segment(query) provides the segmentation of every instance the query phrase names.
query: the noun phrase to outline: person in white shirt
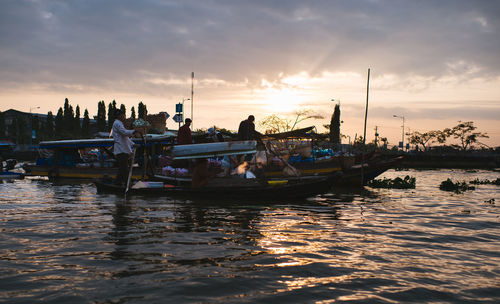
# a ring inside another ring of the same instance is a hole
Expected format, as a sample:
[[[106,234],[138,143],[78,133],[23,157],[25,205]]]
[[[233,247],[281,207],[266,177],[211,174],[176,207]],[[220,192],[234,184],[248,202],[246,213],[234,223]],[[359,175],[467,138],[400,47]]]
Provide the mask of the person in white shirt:
[[[125,119],[125,114],[120,110],[116,110],[115,115],[115,120],[112,127],[112,134],[114,141],[114,150],[113,152],[117,161],[119,169],[115,180],[115,184],[120,185],[124,185],[127,181],[129,166],[129,159],[132,152],[132,148],[134,144],[130,137],[137,133],[141,133],[136,130],[129,130],[124,127],[123,122]]]

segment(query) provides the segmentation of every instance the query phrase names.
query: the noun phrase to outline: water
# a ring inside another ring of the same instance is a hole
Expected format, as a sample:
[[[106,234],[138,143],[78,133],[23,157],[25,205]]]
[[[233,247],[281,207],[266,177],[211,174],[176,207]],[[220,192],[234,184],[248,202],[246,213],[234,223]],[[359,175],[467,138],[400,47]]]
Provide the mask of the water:
[[[0,302],[19,303],[47,302],[54,303],[301,303],[363,302],[378,303],[423,302],[455,303],[460,302],[493,303],[500,302],[500,186],[478,185],[475,190],[460,194],[438,190],[440,182],[451,176],[456,180],[493,179],[500,177],[500,173],[488,171],[391,171],[381,177],[392,177],[410,175],[417,177],[417,188],[413,190],[366,189],[362,190],[337,189],[323,195],[305,200],[282,202],[262,202],[192,201],[164,198],[132,198],[127,200],[119,196],[98,194],[91,183],[56,184],[43,180],[25,180],[0,183]]]

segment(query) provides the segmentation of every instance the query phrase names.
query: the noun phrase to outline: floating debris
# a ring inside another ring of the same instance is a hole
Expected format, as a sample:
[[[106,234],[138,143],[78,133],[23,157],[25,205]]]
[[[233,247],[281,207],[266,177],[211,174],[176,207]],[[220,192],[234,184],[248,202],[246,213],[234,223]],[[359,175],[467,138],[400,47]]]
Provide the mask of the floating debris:
[[[475,187],[473,186],[468,185],[466,181],[458,182],[453,182],[449,177],[448,179],[444,181],[440,184],[439,189],[445,191],[453,191],[457,193],[459,193],[464,192],[468,190],[475,190]]]
[[[470,184],[479,185],[487,184],[500,185],[500,178],[498,178],[495,180],[490,181],[490,180],[487,179],[483,180],[479,180],[477,177],[476,179],[469,182]]]
[[[375,188],[380,188],[403,189],[415,189],[416,183],[416,179],[417,178],[406,175],[403,179],[399,177],[397,177],[394,179],[387,178],[381,179],[375,179],[369,182],[368,186]]]
[[[495,200],[496,199],[492,198],[483,202],[488,203],[494,205],[495,204]]]

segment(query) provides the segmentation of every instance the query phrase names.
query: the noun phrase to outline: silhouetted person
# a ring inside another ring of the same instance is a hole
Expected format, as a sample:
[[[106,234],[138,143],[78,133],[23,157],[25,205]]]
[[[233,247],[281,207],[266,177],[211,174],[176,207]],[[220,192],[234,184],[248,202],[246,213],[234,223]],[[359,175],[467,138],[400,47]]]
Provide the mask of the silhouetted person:
[[[262,134],[256,131],[255,128],[255,123],[254,125],[255,117],[252,115],[248,115],[248,119],[241,121],[239,126],[238,133],[238,140],[252,140],[260,137]]]
[[[177,140],[179,146],[180,145],[192,144],[192,136],[191,132],[190,127],[192,121],[189,117],[185,119],[185,124],[181,127],[179,128],[178,132],[178,136]]]

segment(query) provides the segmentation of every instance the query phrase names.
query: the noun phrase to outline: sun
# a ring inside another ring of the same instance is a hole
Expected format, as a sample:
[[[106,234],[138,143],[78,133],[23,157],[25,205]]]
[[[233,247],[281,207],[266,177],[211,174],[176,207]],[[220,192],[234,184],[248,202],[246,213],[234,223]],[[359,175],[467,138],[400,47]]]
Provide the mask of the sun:
[[[299,109],[303,101],[303,99],[297,91],[295,90],[287,88],[276,89],[274,88],[267,88],[263,93],[264,105],[268,111],[275,113],[287,113],[295,111]]]

